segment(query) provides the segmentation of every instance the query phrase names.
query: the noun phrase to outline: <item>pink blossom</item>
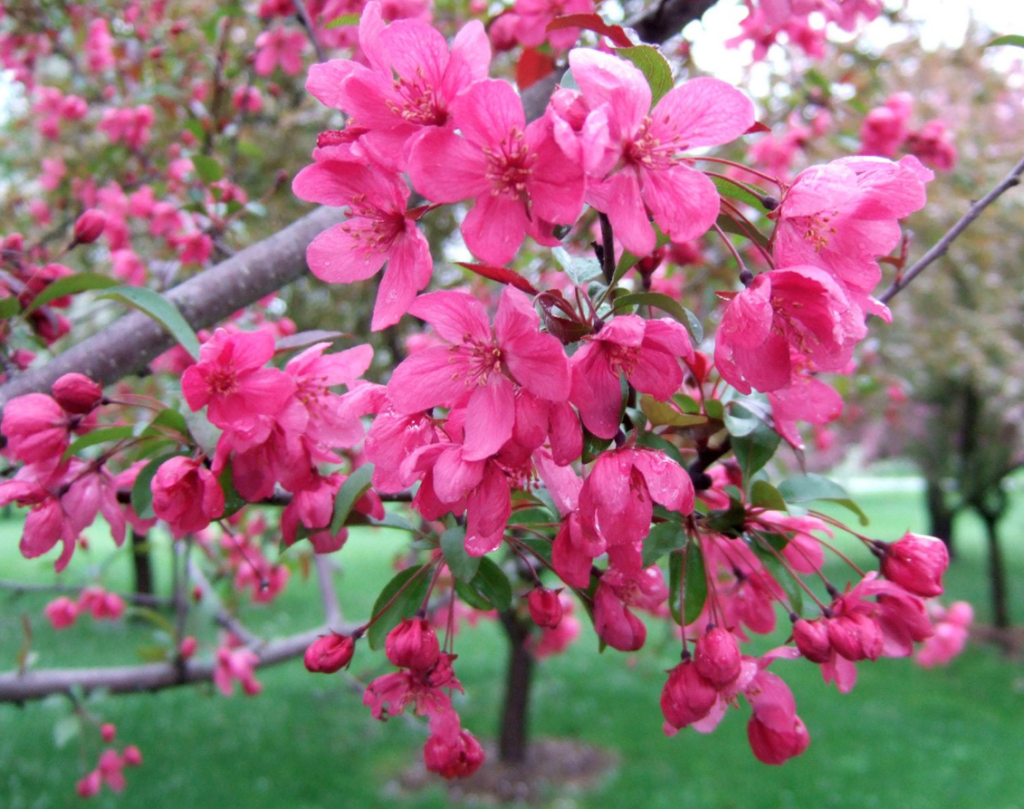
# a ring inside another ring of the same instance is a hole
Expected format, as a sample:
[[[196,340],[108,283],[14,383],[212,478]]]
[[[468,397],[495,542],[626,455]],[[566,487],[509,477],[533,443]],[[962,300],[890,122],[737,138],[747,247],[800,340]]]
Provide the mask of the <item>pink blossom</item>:
[[[926,123],[918,130],[910,135],[907,141],[907,148],[925,163],[941,171],[951,171],[956,165],[958,153],[951,134],[947,129],[945,122],[940,119],[934,119]]]
[[[655,248],[655,233],[648,216],[649,210],[658,226],[675,241],[687,241],[705,233],[719,214],[719,197],[711,180],[690,168],[679,154],[689,148],[727,143],[743,134],[754,122],[753,106],[747,97],[726,83],[710,78],[693,79],[670,91],[651,109],[651,90],[642,72],[628,61],[593,50],[575,49],[568,55],[572,72],[591,111],[584,126],[582,143],[586,172],[592,180],[587,189],[586,201],[607,214],[622,245],[636,255],[645,256]]]
[[[530,592],[528,599],[528,607],[531,618],[536,625],[543,628],[556,629],[562,618],[563,610],[560,598],[560,590],[552,590],[542,587],[537,587]]]
[[[414,187],[427,198],[439,203],[452,203],[467,199],[476,200],[460,226],[468,248],[484,262],[503,265],[513,258],[526,233],[547,242],[549,224],[571,224],[578,216],[583,206],[584,180],[575,139],[569,137],[570,152],[564,151],[551,128],[565,125],[559,118],[545,117],[527,126],[521,100],[509,83],[486,79],[473,84],[450,104],[454,125],[463,133],[461,138],[448,129],[437,128],[422,135],[413,148],[409,169]]]
[[[893,157],[908,135],[908,123],[912,113],[913,97],[908,93],[898,93],[889,97],[883,106],[871,110],[865,118],[861,129],[862,153],[887,157]]]
[[[449,345],[428,348],[407,358],[395,370],[387,389],[397,412],[412,414],[437,406],[466,406],[464,459],[477,462],[497,452],[512,436],[515,415],[514,384],[519,384],[536,396],[551,401],[565,401],[569,391],[568,363],[561,345],[554,337],[540,332],[540,319],[524,292],[506,286],[502,294],[492,330],[482,303],[466,293],[442,291],[419,297],[409,312],[427,321]]]
[[[148,105],[141,105],[131,108],[109,108],[104,111],[98,127],[114,143],[123,141],[130,149],[139,149],[150,141],[151,134],[150,130],[155,119],[152,107]]]
[[[44,614],[55,630],[63,630],[74,625],[81,611],[79,604],[64,595],[46,604]]]
[[[948,664],[951,660],[962,652],[968,639],[970,625],[973,621],[973,610],[969,602],[959,601],[954,603],[946,610],[930,602],[929,608],[934,620],[934,635],[925,640],[915,656],[915,662],[926,668]]]
[[[484,762],[484,753],[478,741],[469,731],[460,730],[456,737],[449,739],[442,735],[434,734],[429,737],[424,747],[424,762],[427,770],[437,773],[447,779],[467,777],[476,772]]]
[[[223,491],[213,473],[197,460],[181,456],[177,456],[161,464],[152,482],[154,512],[157,517],[167,522],[173,536],[179,538],[207,527],[213,519],[220,517],[223,512],[225,503]]]
[[[254,67],[256,73],[261,76],[270,76],[278,65],[287,75],[295,75],[301,72],[303,65],[303,51],[307,42],[306,35],[299,29],[279,27],[263,32],[257,37]]]
[[[741,669],[741,654],[735,635],[720,627],[712,627],[696,641],[694,656],[695,668],[701,676],[720,689],[738,677]]]
[[[224,645],[217,649],[213,679],[214,683],[224,696],[232,696],[234,692],[234,681],[238,681],[247,695],[252,696],[260,693],[263,686],[255,678],[254,668],[259,664],[259,657],[253,652],[245,648],[231,649]]]
[[[191,409],[195,411],[206,405],[208,418],[214,425],[224,428],[250,421],[257,415],[272,415],[279,412],[295,391],[295,384],[291,377],[277,369],[264,367],[274,354],[274,338],[268,331],[230,333],[224,329],[217,329],[212,338],[201,346],[199,362],[187,369],[182,377],[182,392]]]
[[[69,446],[72,420],[80,421],[80,417],[69,416],[53,397],[44,394],[34,393],[12,399],[5,407],[0,427],[6,440],[6,451],[16,459],[25,463],[55,463]]]
[[[764,392],[774,391],[787,387],[793,379],[792,351],[804,356],[815,370],[834,371],[843,369],[850,360],[854,345],[867,334],[861,311],[849,301],[840,285],[825,271],[806,265],[790,267],[759,274],[751,285],[736,295],[727,308],[716,336],[715,364],[724,379],[743,393],[749,393],[752,388]]]
[[[799,174],[775,213],[777,224],[773,240],[773,253],[777,266],[812,265],[826,270],[834,276],[855,303],[866,311],[887,311],[868,298],[882,276],[876,258],[886,255],[899,244],[901,233],[897,220],[923,207],[926,197],[924,184],[935,176],[912,157],[905,157],[897,163],[880,158],[853,157],[810,168]]]
[[[114,42],[106,19],[101,17],[93,20],[89,26],[85,44],[86,63],[90,72],[99,73],[114,67],[116,63],[113,51]]]
[[[424,128],[450,126],[450,105],[472,82],[486,78],[490,60],[490,48],[483,25],[473,20],[456,34],[450,51],[442,35],[433,27],[419,20],[398,20],[385,27],[380,3],[370,1],[364,8],[359,27],[360,46],[368,66],[349,60],[334,60],[311,67],[306,87],[321,103],[347,112],[367,131],[361,140],[377,162],[402,171],[408,158],[407,141]]]
[[[355,643],[353,637],[334,633],[320,637],[307,648],[304,658],[304,665],[309,672],[334,673],[348,666],[353,656]]]
[[[660,704],[665,721],[664,732],[668,735],[673,735],[680,730],[708,716],[718,697],[718,688],[699,673],[696,666],[691,659],[686,659],[669,672],[669,676],[662,690]]]
[[[516,0],[513,10],[518,17],[517,36],[520,43],[528,47],[535,47],[547,42],[556,50],[565,50],[573,46],[580,36],[580,28],[568,28],[547,32],[547,27],[556,17],[573,14],[586,14],[594,12],[594,0]]]
[[[293,183],[293,191],[300,199],[347,208],[348,219],[318,235],[307,249],[307,260],[314,275],[330,283],[349,283],[367,279],[374,275],[387,263],[387,269],[381,282],[371,326],[373,330],[380,330],[395,324],[408,309],[415,297],[430,281],[433,265],[426,239],[406,212],[410,191],[399,177],[382,169],[334,160],[309,165],[297,175]]]
[[[572,356],[572,385],[570,400],[579,410],[581,419],[589,431],[601,438],[612,439],[618,430],[622,405],[620,374],[624,373],[629,384],[642,393],[648,393],[662,401],[672,398],[682,384],[684,374],[679,360],[688,361],[693,358],[693,350],[687,333],[679,323],[668,319],[650,320],[634,315],[615,317],[594,335],[585,338],[584,345]]]
[[[748,739],[755,756],[765,764],[779,765],[790,759],[803,753],[809,743],[809,735],[803,722],[797,715],[795,701],[790,690],[783,680],[770,672],[761,670],[743,692],[754,712],[748,724]]]
[[[882,575],[915,595],[929,597],[940,595],[943,591],[941,579],[949,564],[949,556],[947,546],[940,540],[907,532],[898,542],[882,545],[882,558],[881,567]]]

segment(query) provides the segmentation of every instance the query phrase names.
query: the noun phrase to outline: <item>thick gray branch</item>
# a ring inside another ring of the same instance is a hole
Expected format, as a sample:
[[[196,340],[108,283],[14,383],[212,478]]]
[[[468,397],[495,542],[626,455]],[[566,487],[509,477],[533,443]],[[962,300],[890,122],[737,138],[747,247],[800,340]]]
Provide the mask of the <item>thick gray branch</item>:
[[[301,277],[306,271],[305,249],[316,235],[344,219],[341,208],[320,208],[272,236],[255,244],[170,290],[165,294],[181,311],[187,321],[196,329],[208,327]],[[13,397],[33,392],[48,392],[57,378],[68,372],[82,373],[105,386],[130,375],[142,372],[154,358],[174,345],[174,338],[145,314],[134,312],[59,355],[42,367],[26,371],[0,386],[0,409]]]
[[[100,689],[113,693],[127,693],[157,690],[212,680],[215,668],[213,661],[187,661],[179,668],[174,662],[117,667],[37,670],[24,673],[10,672],[0,675],[0,702],[21,702],[40,699],[55,693],[66,693],[76,686],[88,693]],[[321,635],[329,633],[327,627],[269,641],[252,649],[259,657],[258,668],[287,661],[303,654],[308,646]],[[352,632],[356,625],[339,628],[344,632]]]

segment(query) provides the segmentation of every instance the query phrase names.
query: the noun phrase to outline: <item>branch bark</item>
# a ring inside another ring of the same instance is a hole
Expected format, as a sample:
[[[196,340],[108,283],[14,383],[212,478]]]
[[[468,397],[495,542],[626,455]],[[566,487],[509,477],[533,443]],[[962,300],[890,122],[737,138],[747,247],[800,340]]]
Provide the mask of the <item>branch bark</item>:
[[[321,231],[344,220],[342,209],[323,207],[309,214],[272,236],[255,244],[168,291],[165,296],[179,308],[187,321],[196,329],[212,326],[244,307],[300,278],[307,270],[305,255],[307,246]],[[130,375],[144,372],[149,362],[174,345],[173,337],[149,317],[141,313],[133,312],[59,355],[40,368],[28,370],[0,386],[0,409],[12,398],[32,392],[48,392],[58,377],[73,371],[84,374],[105,386]]]
[[[87,693],[100,689],[116,694],[158,690],[212,680],[215,668],[214,661],[186,661],[179,667],[173,662],[118,667],[36,670],[20,675],[16,672],[0,673],[0,702],[22,702],[41,699],[56,693],[68,693],[72,687],[79,687]],[[313,630],[270,641],[253,649],[259,657],[257,668],[278,664],[302,655],[313,640],[329,631],[328,627],[321,627]],[[358,627],[353,624],[342,628],[347,634]]]

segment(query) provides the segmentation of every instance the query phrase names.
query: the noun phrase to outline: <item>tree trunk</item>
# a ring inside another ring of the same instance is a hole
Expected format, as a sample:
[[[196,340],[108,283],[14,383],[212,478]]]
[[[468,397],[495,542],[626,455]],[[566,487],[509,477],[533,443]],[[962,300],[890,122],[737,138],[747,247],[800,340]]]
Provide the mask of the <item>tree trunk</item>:
[[[510,650],[506,681],[506,690],[501,723],[499,746],[499,759],[503,764],[520,765],[525,764],[528,742],[528,713],[530,689],[534,662],[525,645],[530,633],[529,624],[518,618],[512,613],[501,613],[500,619],[508,637]]]
[[[946,545],[951,559],[956,558],[953,540],[953,523],[955,511],[949,507],[945,493],[939,480],[926,479],[926,501],[930,525],[930,534],[939,539]]]
[[[131,530],[132,555],[135,583],[135,593],[143,595],[154,595],[152,564],[146,534]]]
[[[993,623],[995,627],[1003,629],[1010,627],[1010,620],[1005,567],[997,530],[998,516],[981,511],[981,516],[986,528],[986,534],[989,546],[989,573],[992,603]]]

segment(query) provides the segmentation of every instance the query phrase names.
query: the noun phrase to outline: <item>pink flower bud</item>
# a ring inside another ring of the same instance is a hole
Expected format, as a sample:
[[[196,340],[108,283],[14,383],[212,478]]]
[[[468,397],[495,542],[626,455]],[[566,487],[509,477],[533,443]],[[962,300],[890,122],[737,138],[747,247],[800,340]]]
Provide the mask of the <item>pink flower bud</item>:
[[[179,538],[207,527],[212,520],[221,516],[225,504],[223,491],[213,473],[196,460],[181,455],[168,460],[160,466],[152,482],[154,514],[167,522],[174,537]]]
[[[808,621],[803,618],[794,623],[793,630],[793,638],[797,648],[804,657],[812,662],[822,664],[828,662],[831,657],[832,649],[829,639],[828,627],[821,621]]]
[[[76,783],[76,791],[79,796],[83,798],[93,797],[99,793],[102,784],[99,770],[93,770]]]
[[[385,651],[388,658],[393,664],[399,667],[423,671],[430,669],[437,661],[440,655],[440,647],[436,634],[425,618],[405,619],[388,634],[385,641]]]
[[[104,723],[100,729],[101,736],[104,742],[108,744],[112,742],[116,735],[116,728],[114,724],[110,723]]]
[[[529,613],[533,621],[537,626],[550,629],[555,629],[561,621],[563,610],[559,597],[559,591],[550,590],[542,587],[538,587],[529,593],[528,600]]]
[[[794,718],[792,729],[780,730],[771,728],[753,715],[748,724],[748,739],[755,756],[764,764],[779,765],[790,759],[803,753],[809,743],[809,735],[803,722],[798,716]]]
[[[64,411],[71,414],[82,415],[88,414],[99,405],[103,397],[102,389],[100,385],[82,374],[76,373],[69,373],[60,377],[53,385],[52,392],[54,398]]]
[[[669,676],[661,695],[661,708],[667,724],[679,730],[704,718],[710,713],[718,694],[714,685],[700,675],[692,661],[686,660],[670,671]]]
[[[143,760],[141,753],[138,747],[134,745],[127,745],[123,751],[123,761],[126,766],[132,767],[141,765]]]
[[[694,658],[695,668],[700,675],[714,685],[720,688],[735,680],[739,675],[741,667],[741,654],[737,640],[733,634],[719,627],[711,629],[697,641]]]
[[[74,625],[81,610],[77,603],[66,597],[62,596],[49,603],[44,609],[44,614],[56,630],[62,630]]]
[[[75,244],[89,244],[94,242],[103,234],[106,224],[106,220],[103,213],[95,209],[88,209],[75,222],[73,232]]]
[[[427,769],[448,779],[466,777],[471,775],[479,769],[485,758],[482,748],[474,736],[466,730],[460,730],[457,736],[451,739],[435,734],[429,737],[424,747],[424,761]]]
[[[883,640],[881,630],[877,624],[865,615],[857,613],[832,619],[828,623],[828,638],[837,653],[848,660],[854,662],[865,659],[875,660],[881,655]]]
[[[13,399],[5,405],[1,429],[7,440],[7,449],[14,458],[25,463],[45,462],[60,457],[69,444],[69,428],[66,413],[53,398],[44,394],[33,393]]]
[[[307,648],[304,658],[305,666],[309,672],[334,673],[348,666],[353,656],[355,643],[352,637],[333,633],[329,635],[320,637]]]
[[[948,551],[944,543],[935,538],[917,535],[908,532],[897,542],[886,546],[881,565],[882,574],[891,581],[899,585],[911,593],[923,597],[935,597],[943,592],[941,578],[949,563]]]
[[[188,659],[195,655],[198,647],[197,639],[193,636],[187,636],[182,641],[179,648],[179,653],[182,659]]]

